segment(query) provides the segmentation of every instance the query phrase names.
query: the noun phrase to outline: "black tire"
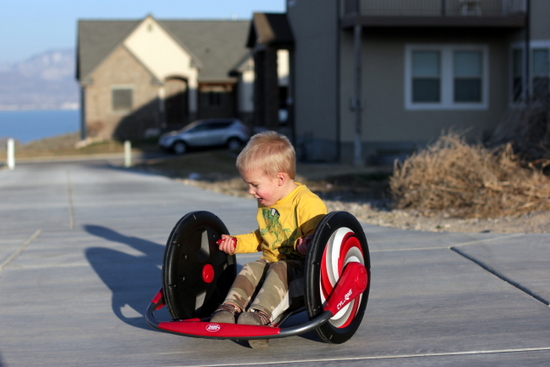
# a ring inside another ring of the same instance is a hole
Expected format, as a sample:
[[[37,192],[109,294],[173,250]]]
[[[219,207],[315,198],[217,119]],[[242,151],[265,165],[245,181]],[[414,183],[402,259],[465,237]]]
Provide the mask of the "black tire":
[[[349,213],[340,211],[327,214],[319,224],[314,233],[311,245],[306,258],[306,286],[305,299],[307,312],[311,321],[323,312],[323,304],[342,273],[345,264],[352,261],[361,262],[366,268],[368,277],[367,288],[360,297],[354,300],[316,330],[321,339],[327,342],[337,344],[344,343],[352,337],[360,325],[367,305],[370,286],[370,258],[367,240],[361,226],[355,217]]]
[[[219,250],[216,241],[221,238],[221,234],[228,234],[227,228],[218,217],[208,211],[196,211],[188,214],[181,218],[173,229],[168,239],[164,254],[163,269],[163,281],[164,299],[170,314],[174,320],[207,317],[222,303],[237,274],[235,255],[229,255]]]
[[[171,149],[172,152],[178,155],[182,155],[186,153],[188,150],[187,144],[184,142],[180,140],[178,140],[172,144]]]
[[[227,142],[226,146],[227,148],[227,149],[235,151],[241,149],[243,144],[241,140],[237,138],[230,138]]]

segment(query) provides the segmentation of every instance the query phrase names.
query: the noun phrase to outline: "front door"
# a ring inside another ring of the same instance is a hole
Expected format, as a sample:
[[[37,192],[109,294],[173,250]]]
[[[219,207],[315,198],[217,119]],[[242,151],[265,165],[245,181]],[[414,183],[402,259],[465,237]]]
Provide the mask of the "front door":
[[[188,123],[188,90],[186,81],[182,79],[168,79],[165,84],[165,92],[166,122],[169,128],[171,127],[175,128],[182,127]]]

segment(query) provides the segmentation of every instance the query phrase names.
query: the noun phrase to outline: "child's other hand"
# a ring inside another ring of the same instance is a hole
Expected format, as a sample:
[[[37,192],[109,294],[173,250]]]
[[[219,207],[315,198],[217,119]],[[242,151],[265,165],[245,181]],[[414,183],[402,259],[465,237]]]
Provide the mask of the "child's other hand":
[[[309,248],[313,235],[311,234],[305,236],[298,239],[296,247],[297,252],[302,255],[305,256]]]
[[[223,234],[222,233],[221,239],[217,241],[220,250],[228,254],[233,255],[235,252],[236,245],[237,239],[233,237]]]

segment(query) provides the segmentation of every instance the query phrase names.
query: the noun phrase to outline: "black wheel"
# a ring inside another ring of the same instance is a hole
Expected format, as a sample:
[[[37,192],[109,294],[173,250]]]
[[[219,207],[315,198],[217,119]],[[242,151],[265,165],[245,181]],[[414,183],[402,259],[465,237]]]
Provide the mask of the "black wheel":
[[[240,139],[236,138],[230,138],[226,144],[228,149],[231,150],[237,150],[241,148],[242,147],[242,143]]]
[[[172,152],[173,152],[178,155],[182,155],[185,154],[188,150],[187,144],[185,142],[181,141],[177,141],[173,143],[171,147]]]
[[[367,287],[363,294],[343,308],[327,322],[319,327],[316,331],[323,340],[330,343],[340,344],[350,339],[354,334],[360,325],[367,305],[370,283],[370,259],[367,241],[361,226],[355,217],[349,213],[340,211],[327,214],[319,224],[314,233],[310,249],[306,258],[306,286],[305,301],[309,318],[313,319],[323,311],[323,304],[329,296],[341,275],[346,264],[350,262],[359,262],[364,265],[367,271]]]
[[[227,228],[218,217],[208,211],[197,211],[188,214],[181,218],[175,226],[170,235],[165,249],[163,265],[163,280],[164,298],[171,317],[175,320],[182,319],[207,317],[222,303],[234,280],[237,272],[235,256],[227,254],[219,250],[216,241],[221,238],[221,234],[228,234]]]

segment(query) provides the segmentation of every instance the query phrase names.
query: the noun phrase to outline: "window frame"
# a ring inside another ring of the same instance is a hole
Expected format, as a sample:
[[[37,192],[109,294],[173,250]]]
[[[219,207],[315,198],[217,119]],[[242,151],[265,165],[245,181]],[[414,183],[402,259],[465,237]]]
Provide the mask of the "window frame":
[[[535,60],[534,55],[535,51],[543,49],[548,52],[548,63],[549,61],[547,78],[550,78],[550,40],[537,40],[529,42],[529,76],[528,87],[525,89],[525,81],[526,77],[525,72],[525,63],[526,59],[525,46],[525,42],[516,42],[511,45],[509,54],[510,60],[510,71],[509,84],[510,86],[509,101],[510,106],[521,106],[525,104],[526,96],[526,90],[529,90],[529,97],[533,102],[540,101],[534,98],[534,79],[539,75],[535,75],[534,64]],[[514,78],[519,77],[521,86],[521,92],[517,101],[514,97]],[[515,74],[515,61],[514,53],[518,51],[520,52],[519,60],[521,60],[521,71],[520,75]],[[550,85],[549,87],[548,93],[550,96]]]
[[[225,93],[224,91],[212,90],[207,92],[208,94],[208,106],[211,107],[218,107],[223,105],[223,96]]]
[[[114,113],[126,113],[132,111],[134,107],[134,86],[132,85],[114,85],[112,86],[111,87],[111,111]],[[115,100],[114,95],[115,91],[120,91],[122,90],[126,90],[130,91],[130,105],[126,108],[121,108],[115,109]]]
[[[489,46],[480,44],[405,44],[404,88],[405,110],[485,110],[489,108]],[[439,102],[413,102],[413,54],[416,51],[438,51],[440,55],[440,95]],[[455,51],[472,51],[481,52],[481,102],[455,102],[455,98],[454,94],[456,78],[454,74],[454,57]]]

